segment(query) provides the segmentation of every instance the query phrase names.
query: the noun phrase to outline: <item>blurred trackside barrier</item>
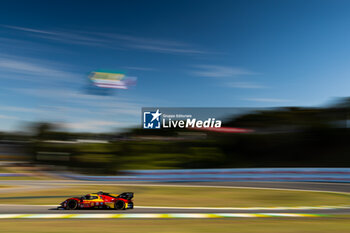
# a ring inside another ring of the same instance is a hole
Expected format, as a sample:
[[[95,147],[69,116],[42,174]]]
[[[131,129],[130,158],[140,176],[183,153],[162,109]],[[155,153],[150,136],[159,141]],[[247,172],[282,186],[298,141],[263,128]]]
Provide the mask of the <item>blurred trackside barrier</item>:
[[[350,182],[350,168],[250,168],[246,169],[185,169],[163,170],[131,170],[123,171],[124,175],[122,176],[93,176],[70,174],[65,173],[61,175],[67,178],[82,180],[99,181],[137,181],[160,182],[206,182],[243,181],[268,181],[319,182]]]
[[[0,173],[0,177],[25,177],[30,176],[33,174],[27,173]]]

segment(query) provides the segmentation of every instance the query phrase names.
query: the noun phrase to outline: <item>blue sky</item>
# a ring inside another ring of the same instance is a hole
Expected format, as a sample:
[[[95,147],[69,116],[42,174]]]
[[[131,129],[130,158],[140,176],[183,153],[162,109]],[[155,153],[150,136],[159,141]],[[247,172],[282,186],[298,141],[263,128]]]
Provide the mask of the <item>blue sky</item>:
[[[350,51],[350,1],[260,1],[223,1],[28,1],[1,1],[0,6],[0,121],[0,130],[19,130],[27,123],[38,121],[57,122],[74,131],[105,131],[139,125],[141,107],[262,107],[285,106],[316,106],[324,104],[335,98],[349,95]],[[111,96],[92,95],[86,91],[88,73],[97,69],[122,70],[139,79],[137,85],[127,90],[117,90]]]

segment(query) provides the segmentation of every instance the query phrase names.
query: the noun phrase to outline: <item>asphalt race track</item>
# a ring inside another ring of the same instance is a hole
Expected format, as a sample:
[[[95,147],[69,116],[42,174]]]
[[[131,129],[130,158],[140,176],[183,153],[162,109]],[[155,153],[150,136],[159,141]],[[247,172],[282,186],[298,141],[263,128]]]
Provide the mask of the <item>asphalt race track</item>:
[[[69,210],[57,209],[56,206],[34,205],[12,205],[0,204],[0,214],[92,214],[120,214],[153,213],[238,213],[301,213],[324,214],[350,214],[350,197],[349,199],[349,206],[342,208],[330,208],[306,209],[260,209],[238,208],[172,208],[163,207],[159,208],[155,207],[138,207],[136,202],[135,209],[129,210],[98,209],[88,210]],[[277,189],[309,190],[320,191],[324,191],[344,193],[350,193],[350,184],[344,183],[318,183],[296,182],[221,182],[189,183],[147,183],[118,183],[105,181],[99,182],[68,180],[60,180],[56,181],[48,180],[37,180],[33,181],[15,180],[9,180],[5,181],[0,181],[0,185],[19,185],[22,192],[24,189],[44,189],[62,187],[73,184],[86,185],[104,184],[112,185],[139,186],[137,185],[162,186],[204,186],[227,187],[233,188],[238,187]],[[6,190],[1,190],[1,192],[6,192]]]
[[[350,214],[350,207],[346,209],[320,209],[298,210],[276,210],[268,209],[254,210],[248,210],[216,209],[212,208],[208,209],[193,209],[185,208],[187,209],[159,208],[149,208],[135,207],[135,209],[129,210],[121,210],[105,209],[101,210],[97,209],[89,210],[70,210],[58,209],[53,206],[17,205],[0,205],[0,214],[125,214],[148,213],[160,213],[158,214],[167,213],[304,213],[327,214]]]

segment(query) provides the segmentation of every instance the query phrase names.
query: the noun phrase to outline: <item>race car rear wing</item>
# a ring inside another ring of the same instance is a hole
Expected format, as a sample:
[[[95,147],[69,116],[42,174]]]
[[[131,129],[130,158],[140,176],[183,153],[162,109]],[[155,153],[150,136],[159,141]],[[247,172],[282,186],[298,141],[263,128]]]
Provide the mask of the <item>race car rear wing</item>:
[[[122,198],[127,200],[131,200],[134,196],[134,193],[132,192],[125,192],[121,194],[117,197],[120,198]]]

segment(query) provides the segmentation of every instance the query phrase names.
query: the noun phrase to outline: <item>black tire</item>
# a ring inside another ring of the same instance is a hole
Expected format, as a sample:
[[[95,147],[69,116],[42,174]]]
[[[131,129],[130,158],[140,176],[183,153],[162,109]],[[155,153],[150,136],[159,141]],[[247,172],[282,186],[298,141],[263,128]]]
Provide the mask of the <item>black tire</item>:
[[[70,200],[67,202],[66,209],[69,210],[74,210],[78,208],[78,202],[75,200]]]
[[[120,201],[120,200],[114,203],[116,204],[114,205],[116,210],[125,210],[125,202],[124,201]]]

